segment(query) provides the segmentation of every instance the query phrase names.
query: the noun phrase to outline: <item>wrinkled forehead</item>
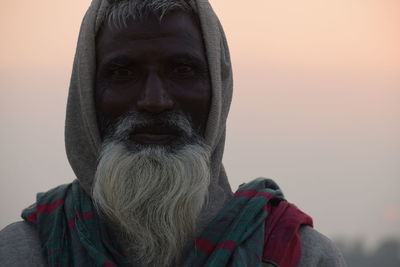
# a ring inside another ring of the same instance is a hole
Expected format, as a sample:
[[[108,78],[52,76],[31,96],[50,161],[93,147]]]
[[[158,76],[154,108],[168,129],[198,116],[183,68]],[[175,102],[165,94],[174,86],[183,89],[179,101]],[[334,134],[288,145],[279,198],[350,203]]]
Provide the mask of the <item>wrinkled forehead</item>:
[[[133,41],[147,41],[172,38],[186,40],[186,46],[198,46],[204,50],[203,38],[198,18],[196,14],[178,10],[169,12],[160,19],[158,15],[152,14],[136,19],[130,18],[126,19],[124,25],[117,25],[111,21],[105,20],[102,26],[99,30],[96,36],[96,44],[97,50],[102,51],[104,48],[112,46],[116,44],[121,45],[122,42]]]

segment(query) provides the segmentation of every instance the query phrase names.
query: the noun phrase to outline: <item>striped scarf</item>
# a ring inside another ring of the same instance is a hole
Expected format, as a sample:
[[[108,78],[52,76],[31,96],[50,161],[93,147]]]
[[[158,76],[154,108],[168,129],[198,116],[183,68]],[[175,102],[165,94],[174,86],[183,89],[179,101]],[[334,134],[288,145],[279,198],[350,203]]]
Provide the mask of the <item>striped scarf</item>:
[[[260,266],[263,258],[264,247],[265,225],[266,220],[272,206],[272,202],[282,200],[283,196],[277,185],[271,180],[259,178],[247,184],[241,185],[230,201],[197,239],[194,248],[189,255],[185,263],[185,267],[189,267],[205,266],[209,267],[230,266]]]
[[[312,224],[311,219],[292,205],[284,201],[283,195],[277,185],[271,180],[259,178],[249,183],[243,184],[228,203],[219,213],[196,240],[195,245],[188,255],[183,265],[187,267],[205,266],[209,267],[236,266],[261,266],[261,262],[269,262],[281,266],[296,266],[300,255],[298,230],[301,224]],[[117,245],[108,235],[105,224],[98,216],[90,198],[82,188],[76,179],[73,183],[55,188],[45,193],[39,193],[35,204],[23,211],[22,216],[24,220],[36,226],[43,251],[49,267],[84,266],[102,266],[106,267],[119,266],[123,267],[129,265],[125,257],[118,252]],[[271,212],[280,216],[269,216]],[[274,236],[270,233],[274,229]]]

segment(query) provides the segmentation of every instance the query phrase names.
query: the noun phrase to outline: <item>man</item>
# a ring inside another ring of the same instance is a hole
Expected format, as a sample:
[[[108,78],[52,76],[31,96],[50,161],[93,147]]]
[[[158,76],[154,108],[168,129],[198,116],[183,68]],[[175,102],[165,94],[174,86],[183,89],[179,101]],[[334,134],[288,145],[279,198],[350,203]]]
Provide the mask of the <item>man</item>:
[[[329,240],[311,228],[312,219],[286,201],[275,182],[265,179],[258,179],[243,185],[233,196],[222,163],[226,124],[232,93],[232,74],[228,48],[222,28],[207,1],[161,0],[94,0],[83,20],[75,59],[68,100],[65,133],[68,158],[78,180],[38,195],[36,203],[23,211],[24,221],[7,226],[0,234],[0,264],[7,266],[345,266],[342,257]]]

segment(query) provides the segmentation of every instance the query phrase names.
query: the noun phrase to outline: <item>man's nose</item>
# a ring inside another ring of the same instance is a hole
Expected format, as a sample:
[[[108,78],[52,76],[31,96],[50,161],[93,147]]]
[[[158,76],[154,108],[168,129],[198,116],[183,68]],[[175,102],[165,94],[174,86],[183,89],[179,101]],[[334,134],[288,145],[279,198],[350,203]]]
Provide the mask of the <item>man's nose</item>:
[[[166,90],[162,81],[157,73],[150,73],[147,78],[144,90],[142,94],[137,103],[137,108],[138,106],[139,111],[146,111],[152,113],[160,113],[164,111],[172,109],[174,106],[174,102]]]

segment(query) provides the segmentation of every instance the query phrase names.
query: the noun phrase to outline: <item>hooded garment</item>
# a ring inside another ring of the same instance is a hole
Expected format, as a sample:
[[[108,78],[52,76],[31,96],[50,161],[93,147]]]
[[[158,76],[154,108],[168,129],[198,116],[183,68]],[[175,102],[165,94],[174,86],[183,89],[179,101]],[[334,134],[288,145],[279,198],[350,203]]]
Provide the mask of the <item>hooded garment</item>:
[[[93,0],[83,20],[80,31],[73,68],[68,98],[65,129],[65,142],[68,159],[76,176],[87,193],[91,196],[91,188],[94,178],[102,143],[96,117],[95,98],[96,50],[95,40],[106,10],[110,3],[106,0]],[[231,102],[233,89],[232,70],[228,46],[223,29],[208,0],[194,0],[189,2],[199,17],[209,68],[211,84],[211,103],[205,133],[205,143],[211,147],[212,156],[210,161],[211,173],[211,183],[209,187],[209,205],[201,213],[198,220],[198,228],[204,227],[216,214],[232,196],[232,192],[222,162],[225,142],[226,122]]]

